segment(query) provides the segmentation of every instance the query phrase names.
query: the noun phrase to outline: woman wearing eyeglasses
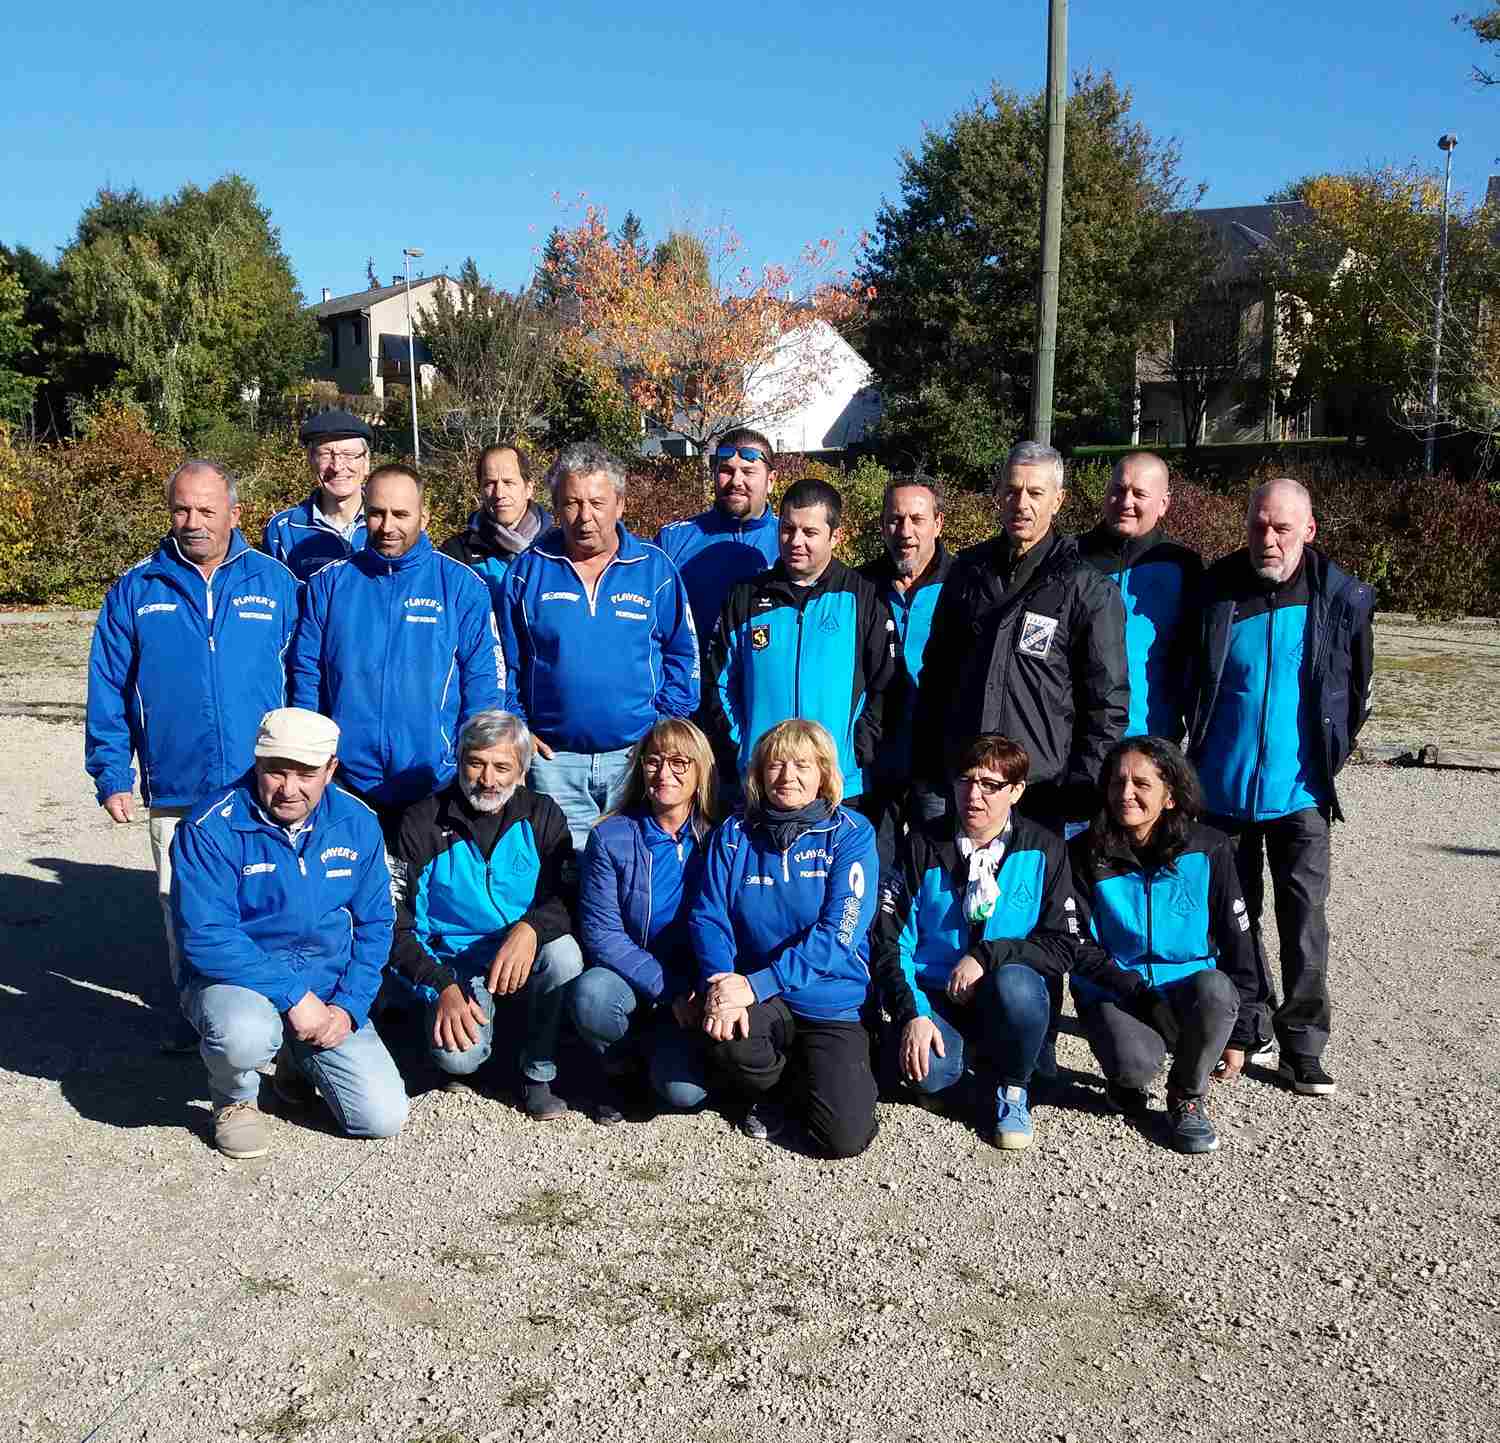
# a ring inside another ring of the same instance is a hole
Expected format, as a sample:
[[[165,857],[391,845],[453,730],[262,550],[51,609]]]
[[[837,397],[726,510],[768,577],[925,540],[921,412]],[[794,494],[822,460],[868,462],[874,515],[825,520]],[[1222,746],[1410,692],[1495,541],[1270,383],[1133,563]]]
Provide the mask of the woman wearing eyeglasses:
[[[686,912],[698,890],[705,841],[712,824],[715,772],[711,749],[702,732],[688,720],[667,719],[657,722],[634,747],[620,807],[593,826],[584,851],[579,899],[580,937],[588,966],[570,991],[570,1009],[576,1030],[586,1045],[601,1058],[605,1089],[594,1116],[607,1125],[622,1120],[613,1084],[630,1072],[643,1052],[653,1089],[666,1103],[679,1108],[699,1107],[707,1096],[703,1081],[707,1050],[701,1034],[702,1006],[694,994],[696,976],[688,941]]]
[[[769,729],[753,748],[746,780],[746,809],[722,823],[709,842],[702,889],[689,923],[705,1006],[704,1029],[712,1042],[715,1074],[752,1105],[740,1127],[747,1136],[763,1141],[781,1129],[783,1101],[797,1105],[814,1144],[830,1157],[851,1157],[863,1151],[875,1137],[877,1089],[870,1063],[870,1038],[860,1018],[870,992],[865,940],[873,916],[879,867],[874,830],[864,818],[840,806],[843,784],[833,737],[818,723],[792,718]]]
[[[1030,1147],[1034,1134],[1029,1097],[1031,1078],[1050,1018],[1047,978],[1086,968],[1103,988],[1134,993],[1141,983],[1094,948],[1080,949],[1081,925],[1065,845],[1054,832],[1013,812],[1025,789],[1030,757],[1020,744],[1002,735],[977,736],[962,752],[954,787],[956,814],[914,828],[904,840],[894,872],[884,881],[871,954],[884,1006],[896,1023],[889,1061],[908,1085],[927,1096],[948,1090],[964,1076],[968,1051],[976,1046],[986,1055],[997,1081],[992,1107],[986,1102],[980,1126],[1002,1150]]]

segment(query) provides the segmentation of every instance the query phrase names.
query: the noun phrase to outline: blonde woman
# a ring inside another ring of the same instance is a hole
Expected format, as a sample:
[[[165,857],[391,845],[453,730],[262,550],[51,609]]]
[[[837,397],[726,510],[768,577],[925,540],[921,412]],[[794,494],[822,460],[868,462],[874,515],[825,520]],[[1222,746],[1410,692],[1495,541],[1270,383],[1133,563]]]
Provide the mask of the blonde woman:
[[[715,766],[707,739],[692,722],[669,717],[657,722],[633,748],[620,807],[593,827],[584,851],[579,900],[580,932],[588,968],[570,990],[570,1012],[579,1037],[601,1060],[606,1088],[595,1110],[596,1121],[611,1125],[622,1118],[612,1085],[644,1051],[652,1086],[662,1100],[682,1110],[700,1106],[707,1096],[703,1080],[706,1051],[700,1033],[702,1008],[695,994],[696,975],[687,935],[687,911],[697,893],[715,793]]]
[[[723,823],[709,841],[701,891],[688,922],[704,1001],[703,1028],[713,1044],[711,1062],[718,1079],[752,1103],[741,1130],[761,1140],[781,1129],[780,1096],[800,1107],[813,1142],[830,1156],[847,1157],[863,1152],[875,1136],[876,1085],[870,1065],[869,1037],[860,1019],[870,988],[865,938],[874,914],[879,867],[874,830],[864,818],[840,805],[843,786],[833,737],[818,723],[793,718],[772,728],[755,744],[746,781],[747,809]]]

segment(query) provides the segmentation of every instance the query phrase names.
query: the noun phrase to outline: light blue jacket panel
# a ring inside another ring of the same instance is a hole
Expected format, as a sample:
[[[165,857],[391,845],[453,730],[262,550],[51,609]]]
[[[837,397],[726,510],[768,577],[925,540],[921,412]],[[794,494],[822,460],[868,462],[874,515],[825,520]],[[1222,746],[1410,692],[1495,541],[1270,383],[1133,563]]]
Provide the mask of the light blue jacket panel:
[[[663,526],[655,541],[678,568],[687,591],[701,645],[708,646],[729,592],[737,582],[748,580],[774,565],[779,555],[779,522],[769,504],[759,519],[740,522],[726,516],[715,506],[697,516]]]

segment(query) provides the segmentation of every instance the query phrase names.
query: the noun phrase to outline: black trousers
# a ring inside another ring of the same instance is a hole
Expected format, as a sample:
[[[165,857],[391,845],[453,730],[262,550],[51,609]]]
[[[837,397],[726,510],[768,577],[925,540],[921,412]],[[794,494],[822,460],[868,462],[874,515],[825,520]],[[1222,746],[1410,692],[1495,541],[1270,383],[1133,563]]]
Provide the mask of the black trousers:
[[[1282,998],[1271,1019],[1282,1052],[1317,1057],[1325,1050],[1332,1024],[1327,975],[1329,941],[1326,908],[1329,891],[1331,862],[1329,811],[1324,808],[1307,808],[1273,820],[1259,821],[1219,817],[1204,818],[1209,824],[1231,835],[1235,841],[1237,870],[1247,906],[1256,957],[1270,994],[1275,995],[1264,950],[1261,920],[1264,906],[1263,856],[1269,864],[1281,962]],[[1265,1036],[1265,1023],[1260,1019],[1261,1036]]]
[[[878,1129],[875,1114],[877,1087],[870,1063],[870,1036],[861,1022],[815,1020],[796,1015],[780,997],[753,1004],[748,1010],[750,1036],[711,1044],[711,1064],[725,1087],[752,1101],[762,1099],[785,1080],[792,1100],[803,1108],[805,1124],[815,1143],[831,1157],[854,1157],[868,1148]]]

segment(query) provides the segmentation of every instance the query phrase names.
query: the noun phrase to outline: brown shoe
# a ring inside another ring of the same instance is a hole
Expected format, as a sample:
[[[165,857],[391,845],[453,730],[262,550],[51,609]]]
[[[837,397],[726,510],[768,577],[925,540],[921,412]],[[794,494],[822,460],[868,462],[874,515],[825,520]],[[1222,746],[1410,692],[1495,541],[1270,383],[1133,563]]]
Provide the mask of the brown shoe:
[[[214,1142],[219,1151],[229,1158],[244,1160],[259,1158],[269,1151],[268,1137],[264,1118],[255,1103],[246,1101],[228,1104],[214,1111]]]

